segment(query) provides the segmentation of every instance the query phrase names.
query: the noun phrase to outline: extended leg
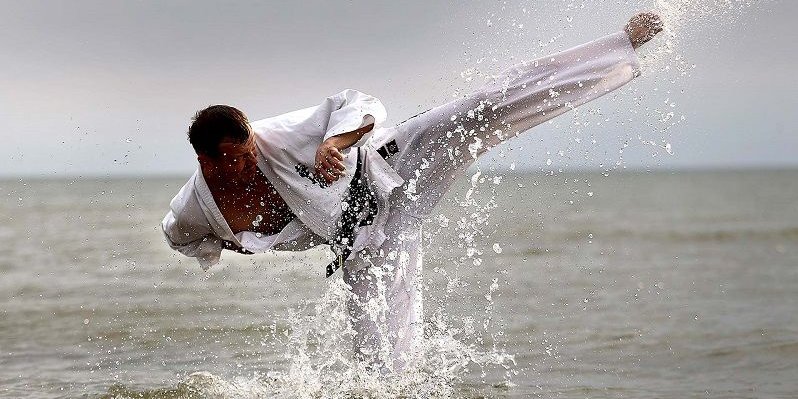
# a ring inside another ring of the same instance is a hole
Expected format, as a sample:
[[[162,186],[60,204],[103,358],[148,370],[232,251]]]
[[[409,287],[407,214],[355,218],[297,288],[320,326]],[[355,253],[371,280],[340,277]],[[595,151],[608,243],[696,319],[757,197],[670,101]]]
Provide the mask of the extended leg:
[[[406,181],[403,192],[397,196],[406,212],[421,216],[428,215],[454,181],[457,175],[488,149],[535,126],[622,86],[638,74],[639,64],[626,32],[619,32],[575,48],[536,60],[519,63],[500,74],[476,91],[464,97],[427,111],[398,125],[384,140],[395,139],[400,151],[389,159],[389,163]]]
[[[353,295],[349,304],[350,314],[357,335],[355,345],[360,356],[376,365],[393,370],[401,367],[402,359],[420,333],[421,314],[420,277],[421,271],[420,218],[429,214],[462,170],[488,149],[528,129],[621,86],[633,78],[637,70],[637,60],[626,33],[621,32],[549,57],[515,65],[470,95],[435,108],[403,123],[374,138],[378,146],[395,139],[400,150],[387,160],[406,182],[402,189],[395,191],[385,232],[389,237],[379,251],[355,260],[345,266],[344,279],[352,288]]]

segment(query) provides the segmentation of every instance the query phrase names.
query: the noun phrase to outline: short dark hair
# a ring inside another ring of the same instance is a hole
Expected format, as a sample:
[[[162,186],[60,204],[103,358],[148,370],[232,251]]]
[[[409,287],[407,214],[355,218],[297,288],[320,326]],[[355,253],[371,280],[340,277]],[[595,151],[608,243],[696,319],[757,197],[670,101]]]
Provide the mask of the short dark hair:
[[[188,131],[188,139],[197,154],[203,154],[215,158],[219,157],[218,145],[225,139],[231,139],[235,142],[244,143],[249,139],[250,129],[248,120],[243,112],[233,107],[225,105],[213,105],[196,112]]]

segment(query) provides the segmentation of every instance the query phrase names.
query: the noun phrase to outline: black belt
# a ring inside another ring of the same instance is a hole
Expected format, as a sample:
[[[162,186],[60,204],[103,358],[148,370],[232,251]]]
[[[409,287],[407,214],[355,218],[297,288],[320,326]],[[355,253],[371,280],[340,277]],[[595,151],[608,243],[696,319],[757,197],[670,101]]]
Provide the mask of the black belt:
[[[350,256],[354,242],[354,231],[356,226],[366,226],[372,224],[374,217],[377,213],[377,202],[375,194],[369,187],[362,175],[362,162],[360,149],[358,146],[357,165],[346,195],[342,202],[347,204],[343,209],[341,217],[337,225],[338,231],[330,244],[331,248],[336,255],[336,259],[326,266],[326,277],[330,277],[338,269],[343,266],[346,259]],[[383,158],[387,158],[399,151],[395,140],[393,140],[377,150]]]

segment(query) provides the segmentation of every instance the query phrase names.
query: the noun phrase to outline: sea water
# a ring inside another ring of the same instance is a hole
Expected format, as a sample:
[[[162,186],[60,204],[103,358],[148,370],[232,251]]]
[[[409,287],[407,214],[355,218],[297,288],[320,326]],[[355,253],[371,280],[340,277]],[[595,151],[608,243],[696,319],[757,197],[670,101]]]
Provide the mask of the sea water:
[[[0,182],[0,237],[8,244],[0,262],[0,397],[221,398],[260,397],[681,397],[788,397],[798,391],[798,321],[792,316],[798,304],[798,171],[639,173],[617,171],[623,158],[602,173],[505,173],[472,169],[425,226],[425,332],[403,372],[385,377],[351,360],[351,331],[346,316],[347,287],[337,278],[322,278],[329,255],[324,249],[248,257],[230,253],[208,273],[166,247],[157,225],[183,179],[111,179],[11,180]],[[639,118],[652,132],[638,140],[672,155],[668,132],[684,120],[674,109],[679,99],[669,94],[695,67],[678,52],[688,30],[716,17],[728,22],[752,1],[720,1],[656,0],[667,27],[662,39],[643,51],[642,66],[668,85],[652,95],[665,95],[662,106],[648,110]]]
[[[0,397],[350,397],[667,397],[788,397],[798,389],[798,319],[794,317],[798,298],[798,171],[571,174],[511,174],[481,171],[474,186],[467,175],[427,225],[425,276],[425,339],[420,359],[401,376],[383,380],[351,364],[344,305],[347,292],[339,277],[324,279],[325,251],[252,256],[225,253],[222,263],[204,274],[195,261],[169,251],[157,226],[182,179],[74,180],[13,180],[0,183],[0,236],[6,244],[0,266]]]

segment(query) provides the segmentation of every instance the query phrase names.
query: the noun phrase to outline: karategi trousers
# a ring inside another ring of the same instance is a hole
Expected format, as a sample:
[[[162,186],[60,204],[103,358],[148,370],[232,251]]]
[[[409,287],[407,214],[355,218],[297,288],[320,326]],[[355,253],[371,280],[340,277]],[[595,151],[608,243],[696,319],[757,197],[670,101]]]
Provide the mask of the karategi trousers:
[[[422,297],[421,293],[422,255],[422,222],[432,211],[458,176],[479,156],[496,145],[554,117],[622,86],[639,74],[639,62],[625,32],[620,32],[557,54],[517,64],[491,79],[476,91],[413,117],[393,127],[382,129],[374,133],[373,141],[378,146],[395,140],[398,151],[386,159],[406,182],[392,193],[389,216],[384,232],[388,237],[379,249],[365,249],[346,263],[359,262],[344,268],[344,282],[350,286],[352,293],[348,306],[351,321],[356,334],[354,345],[357,356],[382,370],[397,371],[404,367],[407,355],[422,335]]]

